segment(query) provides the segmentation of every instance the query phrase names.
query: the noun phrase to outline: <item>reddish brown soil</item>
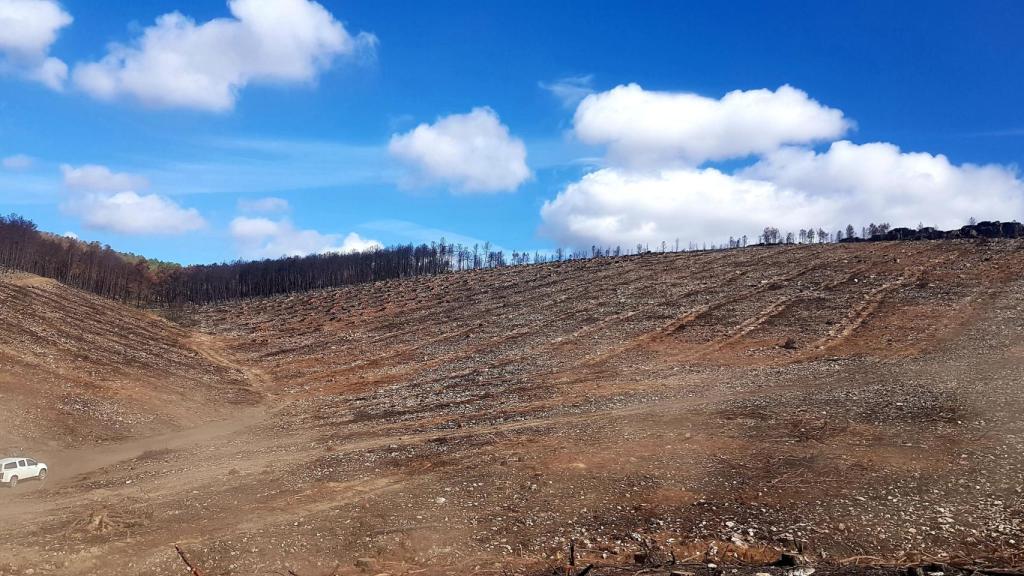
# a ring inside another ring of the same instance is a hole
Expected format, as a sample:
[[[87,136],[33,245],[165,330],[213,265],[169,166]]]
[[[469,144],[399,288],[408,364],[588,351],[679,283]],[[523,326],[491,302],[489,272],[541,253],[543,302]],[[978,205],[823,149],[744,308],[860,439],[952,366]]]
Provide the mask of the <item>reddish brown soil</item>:
[[[230,416],[241,406],[255,406],[261,399],[243,374],[208,354],[205,338],[156,316],[60,285],[52,280],[16,273],[0,273],[0,404],[8,409],[0,410],[0,453],[85,446],[142,437]]]
[[[454,274],[211,306],[163,319],[23,275],[0,278],[0,378],[2,443],[50,462],[53,477],[0,492],[0,574],[183,573],[173,546],[177,542],[207,574],[391,574],[537,572],[560,563],[572,538],[584,564],[653,565],[667,560],[762,565],[797,547],[822,571],[851,565],[935,560],[1020,565],[1024,539],[1024,393],[1024,246],[1018,242],[947,241],[769,248],[633,257]],[[111,408],[78,414],[63,408],[70,402]],[[108,414],[138,414],[123,424]]]

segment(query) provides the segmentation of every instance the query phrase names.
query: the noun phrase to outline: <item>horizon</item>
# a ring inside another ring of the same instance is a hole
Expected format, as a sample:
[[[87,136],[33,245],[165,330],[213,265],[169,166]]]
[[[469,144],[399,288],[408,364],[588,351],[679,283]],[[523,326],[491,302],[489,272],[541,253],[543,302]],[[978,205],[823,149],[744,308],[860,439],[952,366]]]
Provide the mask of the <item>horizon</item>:
[[[1019,220],[1024,210],[1024,185],[1017,166],[1024,151],[1024,113],[1018,105],[1024,50],[1015,25],[1024,15],[1020,3],[994,1],[975,11],[950,2],[857,7],[809,3],[716,5],[527,3],[506,6],[453,2],[444,11],[413,3],[396,10],[369,3],[300,0],[158,1],[131,5],[44,0],[0,0],[0,27],[0,213],[18,212],[46,230],[108,245],[117,250],[188,266],[446,240],[466,244],[489,242],[506,251],[552,253],[558,248],[669,243],[722,245],[732,236],[756,236],[764,227],[837,229],[885,221],[896,227],[958,228],[969,220]]]
[[[653,244],[640,242],[634,246],[592,244],[588,247],[560,247],[531,251],[507,250],[486,240],[481,243],[465,244],[441,238],[429,241],[383,244],[351,251],[329,250],[307,254],[228,260],[188,264],[148,257],[144,254],[120,251],[110,245],[39,229],[35,222],[15,213],[0,215],[0,228],[7,223],[26,223],[42,236],[87,246],[94,245],[126,257],[134,257],[153,264],[178,266],[184,268],[233,267],[314,256],[348,256],[380,251],[385,252],[422,247],[444,254],[447,246],[447,260],[452,271],[473,270],[535,264],[545,264],[598,258],[640,256],[647,254],[713,251],[763,246],[839,244],[846,242],[994,238],[1018,238],[1021,231],[1006,225],[1021,225],[1017,219],[1003,221],[998,219],[979,221],[972,216],[964,225],[944,230],[919,223],[916,227],[893,227],[887,222],[873,223],[858,228],[850,224],[833,232],[821,228],[790,231],[767,226],[753,239],[746,235],[732,236],[724,243],[691,242],[685,246],[676,241],[663,241]]]

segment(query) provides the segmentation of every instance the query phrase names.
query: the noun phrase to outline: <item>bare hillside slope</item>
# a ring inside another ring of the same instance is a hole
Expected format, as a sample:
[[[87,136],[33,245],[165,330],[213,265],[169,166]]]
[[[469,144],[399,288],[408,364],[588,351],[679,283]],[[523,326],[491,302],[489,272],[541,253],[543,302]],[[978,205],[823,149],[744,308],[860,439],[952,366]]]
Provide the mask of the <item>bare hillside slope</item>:
[[[215,360],[191,333],[156,316],[64,286],[54,281],[20,273],[1,273],[0,278],[0,406],[0,448],[57,447],[123,439],[197,424],[207,419],[223,417],[231,405],[256,403],[258,397],[239,372]]]
[[[242,379],[264,392],[261,409],[159,437],[143,451],[135,439],[73,475],[31,492],[7,494],[7,523],[0,525],[0,569],[83,575],[114,567],[126,574],[177,574],[183,567],[171,544],[179,543],[206,574],[386,574],[537,572],[561,563],[572,539],[583,564],[626,566],[634,572],[676,560],[759,566],[800,548],[823,574],[849,564],[904,564],[927,561],[1007,567],[1022,565],[1024,486],[1024,245],[1018,240],[787,246],[685,254],[661,254],[472,272],[386,282],[202,307],[179,328],[151,318],[136,339],[167,343],[167,370],[210,370],[209,409]],[[29,308],[52,327],[61,307],[41,301]],[[144,315],[106,319],[125,331]],[[24,323],[23,314],[0,314],[8,324]],[[1,294],[27,289],[7,281]],[[23,345],[8,338],[3,353]],[[204,342],[205,355],[187,352]]]

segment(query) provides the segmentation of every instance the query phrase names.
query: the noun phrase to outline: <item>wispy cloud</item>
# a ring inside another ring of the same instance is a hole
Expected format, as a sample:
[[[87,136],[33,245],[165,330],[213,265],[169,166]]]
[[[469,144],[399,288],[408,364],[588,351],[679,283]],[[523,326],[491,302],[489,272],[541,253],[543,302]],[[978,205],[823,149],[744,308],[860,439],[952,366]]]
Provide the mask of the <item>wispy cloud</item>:
[[[287,200],[275,197],[265,197],[254,199],[239,199],[237,203],[238,208],[241,212],[252,213],[275,213],[286,212],[290,210],[290,206]]]
[[[569,109],[573,108],[587,96],[594,93],[593,84],[593,75],[589,75],[568,76],[552,82],[539,82],[539,86],[553,95],[558,99],[564,107]]]
[[[359,225],[360,229],[388,234],[395,243],[412,243],[417,244],[435,242],[443,238],[447,243],[462,244],[468,246],[476,244],[484,245],[486,240],[444,229],[421,225],[413,222],[395,219],[383,219],[369,222]]]
[[[571,133],[567,133],[563,138],[540,139],[527,142],[531,156],[531,166],[538,170],[543,170],[559,168],[573,168],[577,167],[588,168],[599,167],[605,164],[601,148],[583,143],[573,137]]]
[[[1024,136],[1024,128],[1013,128],[1009,129],[977,132],[967,134],[968,136],[975,137],[1009,137]]]
[[[10,170],[25,170],[33,166],[35,159],[25,154],[16,154],[5,157],[0,161],[0,165],[3,169]]]
[[[20,172],[0,170],[0,206],[53,204],[58,201],[61,182],[59,174],[55,172],[44,172],[34,171]]]
[[[363,145],[314,140],[240,138],[207,140],[197,144],[202,157],[218,158],[214,161],[187,159],[155,162],[145,170],[155,184],[166,190],[175,190],[175,194],[213,194],[222,193],[255,195],[328,188],[388,184],[398,180],[399,174],[388,157],[385,145]]]

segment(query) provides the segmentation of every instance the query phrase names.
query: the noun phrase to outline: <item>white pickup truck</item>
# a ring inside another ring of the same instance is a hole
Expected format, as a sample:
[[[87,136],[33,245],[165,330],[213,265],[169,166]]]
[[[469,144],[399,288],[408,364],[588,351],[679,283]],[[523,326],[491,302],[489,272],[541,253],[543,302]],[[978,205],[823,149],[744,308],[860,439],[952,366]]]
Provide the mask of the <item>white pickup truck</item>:
[[[13,458],[0,458],[0,484],[5,484],[11,488],[17,487],[18,481],[35,478],[43,481],[47,477],[48,468],[46,464],[26,457],[15,457]]]

